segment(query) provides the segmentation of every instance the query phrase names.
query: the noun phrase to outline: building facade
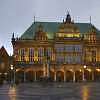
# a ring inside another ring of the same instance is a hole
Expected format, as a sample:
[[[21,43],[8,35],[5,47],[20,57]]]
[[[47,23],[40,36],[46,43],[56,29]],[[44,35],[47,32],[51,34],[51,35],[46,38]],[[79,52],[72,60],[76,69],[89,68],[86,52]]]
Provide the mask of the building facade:
[[[86,80],[89,81],[94,80],[92,81],[100,80],[100,32],[95,26],[90,23],[74,23],[71,18],[70,14],[68,13],[66,17],[63,21],[64,22],[35,22],[24,32],[20,38],[15,38],[13,33],[12,39],[13,51],[14,62],[13,65],[14,65],[15,71],[16,80],[21,82],[26,81],[38,81],[43,77],[49,77],[53,81],[65,81],[63,82],[71,81],[75,82],[76,81],[82,81]]]
[[[10,80],[8,78],[9,74],[9,70],[10,62],[9,58],[10,58],[5,48],[4,47],[3,45],[0,49],[0,83],[6,80]]]

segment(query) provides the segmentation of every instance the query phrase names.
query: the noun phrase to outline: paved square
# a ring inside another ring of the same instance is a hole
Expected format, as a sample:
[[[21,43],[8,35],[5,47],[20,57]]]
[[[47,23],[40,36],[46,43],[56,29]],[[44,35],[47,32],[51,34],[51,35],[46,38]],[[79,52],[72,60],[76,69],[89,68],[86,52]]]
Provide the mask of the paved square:
[[[0,87],[0,100],[99,100],[100,96],[100,83],[51,83],[47,84],[37,83],[26,83],[28,84],[23,83],[25,84],[20,84],[16,86],[12,87],[8,85],[4,85]]]

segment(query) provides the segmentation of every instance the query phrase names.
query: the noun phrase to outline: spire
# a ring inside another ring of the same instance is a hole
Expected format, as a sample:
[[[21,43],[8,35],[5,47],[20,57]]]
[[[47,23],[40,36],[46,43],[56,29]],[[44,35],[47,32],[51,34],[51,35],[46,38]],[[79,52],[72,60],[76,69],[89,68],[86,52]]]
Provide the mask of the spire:
[[[71,17],[69,13],[69,11],[67,11],[66,22],[67,23],[71,23]]]
[[[12,38],[12,44],[14,44],[15,40],[14,33],[13,31]]]
[[[91,15],[90,17],[90,25],[91,23]]]
[[[14,33],[13,31],[12,38],[13,40],[14,38]]]
[[[64,24],[64,20],[63,18],[63,22]]]

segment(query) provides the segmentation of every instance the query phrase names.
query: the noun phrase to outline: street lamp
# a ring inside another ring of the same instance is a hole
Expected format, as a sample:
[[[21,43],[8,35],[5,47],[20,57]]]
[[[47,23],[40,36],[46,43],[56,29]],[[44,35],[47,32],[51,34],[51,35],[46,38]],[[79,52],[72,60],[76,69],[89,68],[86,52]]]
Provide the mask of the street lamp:
[[[84,65],[84,69],[88,66]]]
[[[12,64],[10,68],[12,71],[14,68]]]
[[[87,67],[85,64],[83,67],[83,81],[85,81],[85,73],[84,72]]]
[[[11,75],[11,85],[13,83],[12,78],[13,75],[12,74],[13,68],[14,70],[13,65],[10,65]]]
[[[10,68],[11,70],[14,74],[13,81],[12,80],[12,73],[11,76],[11,83],[14,83],[15,85],[15,70],[13,65],[11,64]]]
[[[4,81],[6,84],[7,80],[7,74],[9,73],[6,72],[4,73],[5,77],[5,81]]]

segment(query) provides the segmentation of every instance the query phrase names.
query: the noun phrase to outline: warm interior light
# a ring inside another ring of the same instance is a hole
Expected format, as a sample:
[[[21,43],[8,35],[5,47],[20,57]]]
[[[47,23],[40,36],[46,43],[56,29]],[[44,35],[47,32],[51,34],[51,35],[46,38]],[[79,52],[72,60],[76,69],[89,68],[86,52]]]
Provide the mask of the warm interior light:
[[[90,72],[93,70],[90,69],[86,69]]]
[[[100,72],[100,69],[96,69],[96,71]]]
[[[80,37],[80,34],[70,33],[58,33],[58,36],[61,37]]]
[[[82,72],[81,68],[79,71]]]
[[[72,71],[74,70],[70,69],[71,72],[74,72]]]

